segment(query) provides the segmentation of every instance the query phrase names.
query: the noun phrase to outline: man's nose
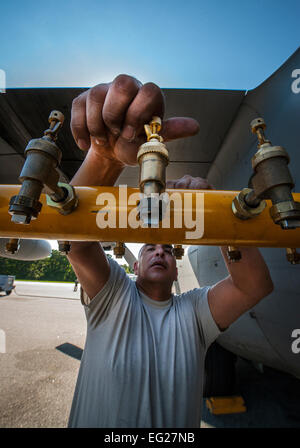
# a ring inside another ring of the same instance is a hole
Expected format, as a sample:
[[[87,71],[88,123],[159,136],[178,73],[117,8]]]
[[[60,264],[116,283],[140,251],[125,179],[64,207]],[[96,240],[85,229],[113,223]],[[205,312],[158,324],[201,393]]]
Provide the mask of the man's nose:
[[[163,246],[159,245],[156,245],[155,250],[155,254],[161,256],[162,258],[165,254]]]

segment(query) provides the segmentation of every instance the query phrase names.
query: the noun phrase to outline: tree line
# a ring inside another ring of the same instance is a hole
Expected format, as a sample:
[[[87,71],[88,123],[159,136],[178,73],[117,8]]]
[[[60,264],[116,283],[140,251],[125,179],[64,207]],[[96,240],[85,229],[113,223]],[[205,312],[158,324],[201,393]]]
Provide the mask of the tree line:
[[[50,257],[41,260],[29,261],[16,260],[9,258],[4,258],[0,257],[0,275],[15,275],[16,280],[49,281],[56,281],[75,282],[76,276],[71,265],[66,256],[60,255],[59,251],[53,249]],[[121,265],[128,274],[133,272],[127,264]],[[107,257],[111,257],[108,253]]]

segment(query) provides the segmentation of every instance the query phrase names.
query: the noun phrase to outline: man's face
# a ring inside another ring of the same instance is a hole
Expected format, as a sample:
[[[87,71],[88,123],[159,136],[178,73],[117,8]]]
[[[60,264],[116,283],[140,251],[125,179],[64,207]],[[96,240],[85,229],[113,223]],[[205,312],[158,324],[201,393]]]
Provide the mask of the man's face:
[[[138,275],[139,279],[155,282],[164,283],[164,282],[172,284],[174,280],[177,280],[177,275],[176,260],[173,254],[173,249],[171,245],[165,245],[145,244],[141,249],[139,255],[138,262],[135,263],[134,268],[135,275]]]

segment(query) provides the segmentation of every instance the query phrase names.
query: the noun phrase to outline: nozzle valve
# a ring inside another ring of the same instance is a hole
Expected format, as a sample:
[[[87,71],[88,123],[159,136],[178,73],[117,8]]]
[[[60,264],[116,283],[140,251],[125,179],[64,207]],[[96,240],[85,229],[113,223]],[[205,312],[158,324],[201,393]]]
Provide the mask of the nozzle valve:
[[[116,244],[113,249],[113,252],[116,258],[120,259],[121,258],[125,255],[125,244],[122,242],[116,242]]]
[[[161,119],[155,115],[149,124],[144,126],[148,141],[140,146],[137,156],[137,160],[140,166],[139,186],[142,196],[139,207],[140,213],[140,218],[148,225],[157,224],[162,219],[163,213],[163,205],[158,197],[160,195],[165,192],[166,178],[166,168],[169,162],[168,150],[163,143],[163,138],[158,134],[161,129]],[[156,213],[152,214],[155,209]]]
[[[69,214],[77,205],[77,199],[73,187],[67,184],[59,183],[59,173],[57,169],[61,161],[62,153],[56,144],[58,132],[62,127],[64,120],[64,115],[60,112],[55,110],[50,113],[48,120],[50,125],[44,132],[43,137],[30,140],[25,150],[25,155],[26,159],[19,177],[22,186],[18,195],[11,197],[9,205],[9,212],[12,216],[11,221],[18,224],[30,224],[32,219],[36,219],[42,207],[40,200],[40,196],[44,188],[47,195],[48,205],[58,208],[59,212],[63,214]]]
[[[294,201],[291,191],[294,186],[294,182],[290,173],[288,166],[290,159],[285,149],[280,146],[272,146],[271,142],[266,137],[264,132],[266,125],[263,118],[257,118],[250,123],[252,132],[258,137],[258,149],[252,159],[252,167],[255,173],[250,177],[249,188],[244,188],[237,197],[233,200],[232,207],[233,212],[239,219],[248,219],[259,215],[264,209],[266,205],[265,199],[271,200],[272,206],[269,211],[272,219],[274,223],[280,225],[283,230],[300,228],[300,203]]]

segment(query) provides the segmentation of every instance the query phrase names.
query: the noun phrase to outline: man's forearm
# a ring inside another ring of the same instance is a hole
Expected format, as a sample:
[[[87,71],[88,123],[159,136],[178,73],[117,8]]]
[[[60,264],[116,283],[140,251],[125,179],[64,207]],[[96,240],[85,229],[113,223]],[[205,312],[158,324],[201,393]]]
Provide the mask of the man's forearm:
[[[221,251],[233,283],[239,289],[250,296],[264,296],[270,293],[273,289],[273,283],[267,266],[258,248],[254,247],[239,247],[242,257],[238,262],[230,263],[227,256],[227,247],[220,247]]]
[[[72,179],[70,184],[76,186],[113,186],[124,168],[124,165],[120,162],[106,157],[94,151],[89,151],[86,156],[82,164]]]
[[[121,173],[124,167],[122,164],[91,151],[89,151],[86,156],[82,164],[72,179],[70,184],[74,186],[113,186]],[[88,242],[74,241],[71,246],[71,250],[69,253],[70,260],[74,256],[76,252],[87,249],[89,245],[100,244],[97,242]]]

